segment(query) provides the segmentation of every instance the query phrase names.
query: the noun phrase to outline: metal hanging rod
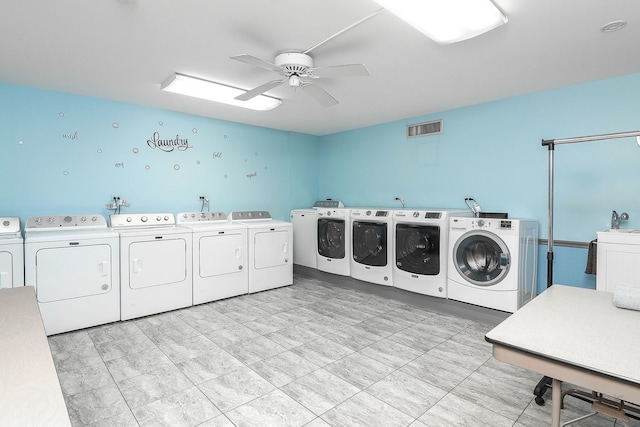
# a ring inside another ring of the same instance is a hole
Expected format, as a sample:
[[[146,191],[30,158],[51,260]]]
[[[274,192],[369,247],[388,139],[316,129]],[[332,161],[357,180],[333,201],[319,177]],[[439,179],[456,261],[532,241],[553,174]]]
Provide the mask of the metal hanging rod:
[[[640,130],[638,131],[621,132],[617,133],[605,134],[586,136],[558,139],[546,140],[542,140],[542,145],[545,146],[561,144],[570,143],[575,143],[601,140],[621,138],[630,137],[636,136],[636,137],[640,136]]]

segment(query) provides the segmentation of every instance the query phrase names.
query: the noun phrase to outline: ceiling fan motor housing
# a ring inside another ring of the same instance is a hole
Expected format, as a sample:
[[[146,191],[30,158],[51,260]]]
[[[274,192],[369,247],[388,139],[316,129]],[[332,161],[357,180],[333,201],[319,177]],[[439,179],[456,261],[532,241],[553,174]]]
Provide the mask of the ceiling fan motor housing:
[[[283,53],[275,57],[275,65],[282,67],[289,75],[297,75],[299,76],[308,74],[309,69],[313,67],[313,60],[309,55],[301,53],[291,52],[287,53]]]

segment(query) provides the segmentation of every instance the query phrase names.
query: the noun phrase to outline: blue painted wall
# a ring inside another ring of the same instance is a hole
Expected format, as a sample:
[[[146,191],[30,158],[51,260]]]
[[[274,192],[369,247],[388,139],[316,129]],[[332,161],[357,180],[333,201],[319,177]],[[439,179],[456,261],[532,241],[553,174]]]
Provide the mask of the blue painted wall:
[[[547,238],[548,152],[540,140],[640,129],[640,73],[627,76],[546,91],[320,137],[262,128],[145,107],[0,83],[0,183],[0,216],[22,216],[79,213],[111,213],[104,207],[115,194],[133,203],[122,212],[185,211],[200,210],[199,195],[210,198],[212,210],[267,209],[278,219],[288,219],[290,209],[311,206],[316,199],[329,197],[343,201],[348,206],[401,207],[392,198],[403,195],[408,207],[464,207],[464,197],[473,196],[485,211],[505,211],[513,218],[532,218],[539,221],[541,238]],[[636,197],[640,183],[640,150],[628,139],[560,145],[555,149],[555,206],[554,239],[586,242],[596,237],[596,231],[608,228],[612,209],[629,212],[630,219],[623,227],[640,228],[640,198]],[[595,288],[594,276],[585,276],[586,250],[555,246],[555,282]],[[405,138],[406,124],[444,119],[444,134],[412,139]],[[539,291],[546,284],[546,246],[539,247]],[[157,131],[159,140],[179,140],[170,152],[148,143]]]
[[[98,99],[4,84],[0,84],[0,157],[2,161],[0,172],[0,216],[21,216],[24,222],[28,216],[82,213],[112,213],[104,207],[116,195],[131,202],[131,208],[123,207],[122,212],[168,212],[195,211],[200,209],[200,194],[211,200],[211,210],[269,210],[274,217],[288,220],[291,207],[311,206],[316,199],[318,178],[316,164],[319,147],[318,137],[269,129]]]

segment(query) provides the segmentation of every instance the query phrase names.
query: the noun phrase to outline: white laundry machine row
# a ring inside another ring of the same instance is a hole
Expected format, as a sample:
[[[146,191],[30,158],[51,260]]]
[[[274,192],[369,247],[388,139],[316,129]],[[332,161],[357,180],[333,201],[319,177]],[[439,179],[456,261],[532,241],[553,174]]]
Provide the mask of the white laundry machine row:
[[[293,284],[293,228],[290,222],[273,219],[268,211],[238,211],[229,213],[229,221],[247,227],[248,270],[249,293],[253,293],[285,286]]]
[[[149,213],[147,214],[116,214],[110,215],[111,228],[119,233],[120,249],[121,320],[127,320],[193,305],[192,256],[193,245],[192,240],[193,232],[189,229],[177,226],[173,213]]]
[[[393,285],[398,288],[426,295],[443,298],[447,298],[447,275],[449,248],[449,220],[451,216],[472,216],[468,210],[445,209],[429,209],[409,210],[393,210],[394,261],[393,266]]]
[[[391,210],[387,210],[368,208],[352,208],[350,216],[351,220],[352,240],[350,267],[350,274],[353,278],[373,283],[392,286],[393,265],[394,261],[393,256],[392,223],[393,219]]]
[[[178,225],[190,229],[193,234],[193,304],[199,304],[245,294],[249,291],[248,284],[247,241],[247,227],[243,224],[228,221],[226,214],[222,212],[187,212],[178,214],[176,219]]]
[[[350,276],[351,268],[351,250],[352,246],[351,233],[351,209],[345,208],[339,201],[337,206],[322,206],[317,209],[317,269],[321,271],[344,276]]]
[[[465,218],[450,218],[450,255],[448,265],[448,295],[451,299],[513,313],[536,296],[538,229],[538,223],[532,220],[514,219]]]
[[[0,288],[10,288],[24,285],[24,248],[19,217],[0,217]]]
[[[47,335],[51,335],[112,322],[120,320],[120,284],[118,272],[119,256],[118,234],[108,228],[106,220],[102,215],[62,215],[64,216],[30,217],[25,226],[24,254],[25,268],[25,284],[35,286],[37,299]]]

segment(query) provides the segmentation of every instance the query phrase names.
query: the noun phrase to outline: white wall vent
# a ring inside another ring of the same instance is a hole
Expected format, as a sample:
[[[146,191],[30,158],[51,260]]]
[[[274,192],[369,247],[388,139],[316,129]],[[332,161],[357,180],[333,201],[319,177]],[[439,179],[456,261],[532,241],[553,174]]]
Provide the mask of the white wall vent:
[[[443,133],[443,121],[441,120],[409,125],[407,127],[407,138],[412,138]]]

